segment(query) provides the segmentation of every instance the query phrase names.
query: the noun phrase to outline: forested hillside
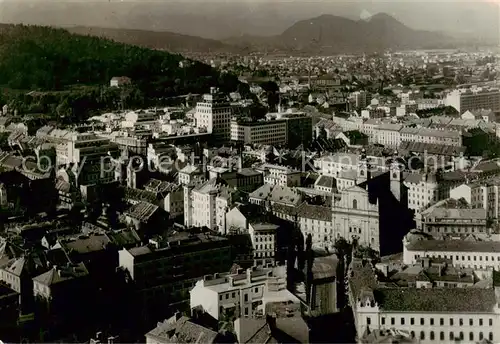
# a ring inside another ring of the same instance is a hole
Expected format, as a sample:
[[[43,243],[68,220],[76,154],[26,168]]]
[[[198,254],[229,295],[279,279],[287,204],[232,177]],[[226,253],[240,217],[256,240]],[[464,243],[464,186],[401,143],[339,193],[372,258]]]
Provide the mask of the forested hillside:
[[[5,25],[0,28],[0,84],[16,89],[60,90],[69,85],[78,84],[96,85],[108,84],[112,76],[128,76],[143,91],[152,96],[159,95],[164,96],[191,92],[196,93],[205,91],[209,85],[218,85],[223,88],[234,89],[237,84],[236,78],[230,75],[219,76],[217,72],[205,64],[185,60],[182,56],[114,42],[106,39],[72,34],[65,30],[37,26]]]
[[[238,81],[234,75],[226,73],[221,74],[207,65],[185,59],[179,55],[119,43],[102,38],[72,34],[65,30],[45,27],[16,25],[0,25],[0,105],[6,103],[23,114],[36,113],[67,122],[74,123],[102,110],[113,110],[119,107],[137,107],[162,105],[166,98],[193,93],[197,94],[207,92],[210,86],[217,86],[223,91],[231,91],[237,89]],[[110,79],[115,76],[128,76],[132,81],[132,85],[120,90],[108,87]]]

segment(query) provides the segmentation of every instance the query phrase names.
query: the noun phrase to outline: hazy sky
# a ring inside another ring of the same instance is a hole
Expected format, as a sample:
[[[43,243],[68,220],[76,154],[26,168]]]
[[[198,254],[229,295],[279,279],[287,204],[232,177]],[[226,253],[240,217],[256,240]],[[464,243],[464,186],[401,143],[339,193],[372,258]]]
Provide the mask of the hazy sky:
[[[498,38],[500,24],[500,0],[476,0],[472,1],[450,0],[374,0],[370,1],[362,0],[339,1],[335,0],[151,0],[0,0],[0,22],[36,24],[63,26],[76,25],[129,28],[177,32],[211,38],[221,38],[243,34],[260,35],[272,35],[280,33],[297,21],[325,14],[339,15],[353,19],[360,19],[362,15],[386,12],[412,28],[436,31],[466,32],[480,36],[493,35]]]

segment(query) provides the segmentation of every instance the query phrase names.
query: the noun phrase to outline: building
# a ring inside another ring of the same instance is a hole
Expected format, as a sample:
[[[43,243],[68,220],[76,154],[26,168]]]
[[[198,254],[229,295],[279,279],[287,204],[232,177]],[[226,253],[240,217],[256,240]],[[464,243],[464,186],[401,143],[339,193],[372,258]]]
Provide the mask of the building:
[[[465,236],[471,234],[476,235],[481,234],[485,235],[489,233],[487,226],[487,213],[485,209],[473,209],[468,206],[460,206],[459,202],[453,202],[449,200],[444,200],[437,203],[425,210],[421,212],[421,230],[432,235],[456,235]]]
[[[478,270],[498,270],[500,267],[500,242],[494,241],[467,240],[445,239],[447,240],[436,239],[430,236],[425,236],[412,230],[403,240],[403,264],[416,264],[419,259],[427,257],[429,258],[446,259],[450,260],[452,265],[456,267]]]
[[[131,84],[131,79],[125,76],[121,76],[123,77],[113,77],[110,81],[110,87],[119,87]]]
[[[447,145],[459,147],[463,145],[462,139],[462,135],[460,131],[427,128],[423,127],[419,128],[413,127],[403,127],[400,131],[401,142],[415,142],[433,144]]]
[[[494,112],[500,111],[500,90],[497,88],[471,88],[469,89],[459,89],[448,93],[445,99],[445,105],[453,107],[461,114],[469,110],[490,109]]]
[[[214,140],[219,143],[225,143],[231,141],[231,125],[232,109],[230,104],[224,95],[218,92],[217,88],[212,87],[209,94],[205,94],[202,101],[197,103],[196,110],[194,116],[196,123],[196,127],[200,129],[206,129],[207,133],[212,133]]]
[[[140,302],[142,312],[154,314],[162,314],[174,304],[187,301],[189,297],[189,291],[195,284],[198,279],[207,274],[212,274],[216,271],[229,271],[232,264],[230,243],[227,239],[203,233],[190,234],[183,231],[167,237],[150,240],[149,245],[119,250],[119,267],[126,271],[134,285],[136,296]]]
[[[254,250],[254,259],[269,259],[273,260],[275,256],[277,247],[276,243],[276,239],[279,226],[274,224],[268,223],[249,223],[248,228],[248,232],[250,236]]]
[[[407,337],[414,338],[420,343],[455,343],[458,339],[460,342],[475,343],[484,340],[495,342],[500,334],[498,327],[500,315],[495,287],[480,287],[472,288],[450,287],[399,287],[394,284],[387,286],[377,282],[374,269],[369,262],[354,259],[349,269],[349,299],[353,309],[354,321],[358,335],[373,331],[388,330],[397,331]]]
[[[158,323],[157,327],[152,330],[145,335],[146,339],[146,344],[168,344],[177,343],[181,344],[188,343],[205,343],[210,344],[217,343],[220,336],[217,332],[193,322],[190,318],[183,316],[179,313],[176,313],[170,318]]]
[[[371,104],[372,97],[370,93],[363,91],[356,91],[358,92],[353,92],[351,95],[354,105],[356,109],[364,109]]]
[[[292,110],[288,110],[287,112],[281,113],[270,113],[266,115],[266,119],[271,120],[285,120],[286,124],[286,142],[290,147],[294,149],[300,145],[304,145],[305,148],[312,142],[313,136],[313,131],[312,118],[303,112],[295,112]]]
[[[108,139],[100,137],[92,133],[73,133],[67,142],[59,144],[56,148],[56,163],[58,166],[65,165],[69,165],[74,174],[77,178],[77,185],[90,185],[114,182],[115,174],[112,158],[119,156],[119,149],[117,145],[113,143]]]
[[[398,148],[401,143],[401,133],[402,125],[398,124],[393,124],[385,123],[378,126],[377,133],[377,143],[389,147],[394,148]]]
[[[283,186],[292,187],[296,186],[300,186],[301,172],[286,166],[275,165],[271,164],[264,164],[256,168],[256,170],[263,173],[264,177],[264,184]]]
[[[271,145],[278,146],[287,144],[287,122],[284,120],[272,120],[268,121],[264,120],[260,121],[248,121],[233,119],[231,122],[231,141],[247,144],[266,145]]]
[[[269,264],[265,267],[259,267],[255,266],[247,270],[239,269],[236,274],[218,274],[205,276],[203,280],[199,280],[190,292],[190,301],[191,309],[199,307],[216,319],[220,319],[224,316],[237,318],[242,317],[248,317],[252,318],[265,315],[267,310],[270,305],[275,304],[288,303],[288,309],[298,311],[300,308],[300,302],[298,298],[286,289],[286,268],[283,266],[273,266]]]

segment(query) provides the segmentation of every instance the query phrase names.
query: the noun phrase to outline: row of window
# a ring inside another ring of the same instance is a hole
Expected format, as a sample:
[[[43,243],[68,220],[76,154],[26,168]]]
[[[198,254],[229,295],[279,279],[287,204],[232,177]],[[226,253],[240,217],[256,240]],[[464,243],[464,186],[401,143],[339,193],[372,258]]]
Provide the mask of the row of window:
[[[469,326],[484,326],[484,319],[479,319],[477,324],[474,323],[474,319],[470,318],[469,321]],[[439,322],[439,326],[445,326],[445,319],[440,317]],[[395,317],[390,317],[390,325],[395,325],[396,321]],[[434,326],[435,324],[434,318],[429,318],[429,325]],[[386,318],[382,316],[381,321],[381,325],[386,325]],[[400,321],[400,325],[405,325],[405,318],[401,316]],[[454,319],[450,317],[449,322],[449,326],[454,326]],[[458,322],[459,326],[464,326],[464,321],[461,317]],[[420,318],[420,325],[425,326],[425,318]],[[410,325],[415,325],[415,318],[411,317],[410,320]],[[493,326],[493,319],[488,319],[489,326]],[[369,316],[367,319],[367,324],[370,325],[371,323],[371,319]]]
[[[456,337],[454,332],[449,332],[449,336],[448,337],[450,341],[458,340],[460,341],[465,339],[464,334],[461,330],[458,335]],[[436,335],[434,331],[430,331],[429,334],[429,340],[437,340]],[[444,342],[445,338],[445,332],[441,331],[440,333],[439,331],[439,340]],[[419,336],[420,340],[425,340],[426,338],[426,333],[423,331],[421,331]],[[475,337],[473,332],[469,332],[469,341],[474,341]],[[481,332],[480,331],[478,338],[480,341],[484,339],[485,339],[485,335]],[[488,338],[489,341],[493,341],[493,333],[489,331]],[[415,339],[415,332],[411,330],[411,337]]]
[[[466,255],[468,256],[461,255],[463,256],[456,255],[455,257],[455,261],[471,261],[471,256],[473,261],[483,261],[483,256],[478,257],[474,255],[475,256]],[[430,256],[439,258],[452,259],[453,259],[453,255],[447,255],[443,254],[442,257],[440,254],[436,255],[437,254],[426,254],[426,257]],[[484,256],[484,260],[493,262],[495,261],[495,257],[494,256],[488,257],[490,256]],[[500,262],[500,255],[498,255],[496,261]],[[420,259],[420,255],[419,255],[414,256],[418,259],[419,257]]]

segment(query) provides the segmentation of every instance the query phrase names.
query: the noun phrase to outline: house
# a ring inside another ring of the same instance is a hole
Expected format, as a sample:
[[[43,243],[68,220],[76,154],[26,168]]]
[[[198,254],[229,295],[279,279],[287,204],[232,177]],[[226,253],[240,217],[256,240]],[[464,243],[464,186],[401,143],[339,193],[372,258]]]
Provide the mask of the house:
[[[110,81],[110,87],[120,87],[126,85],[130,85],[131,83],[131,79],[125,76],[120,76],[122,77],[113,77]]]

